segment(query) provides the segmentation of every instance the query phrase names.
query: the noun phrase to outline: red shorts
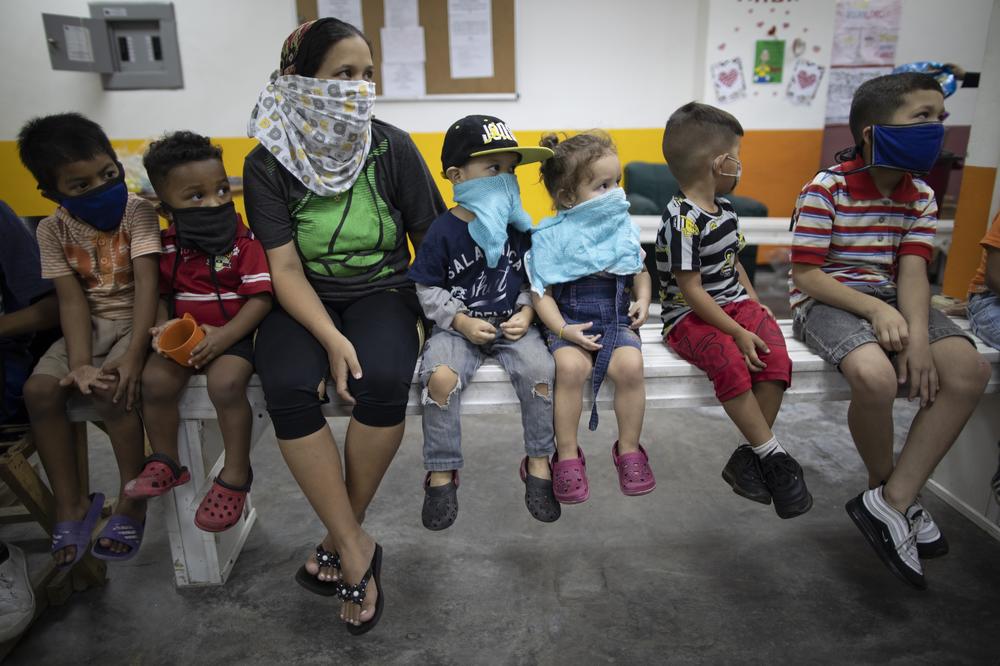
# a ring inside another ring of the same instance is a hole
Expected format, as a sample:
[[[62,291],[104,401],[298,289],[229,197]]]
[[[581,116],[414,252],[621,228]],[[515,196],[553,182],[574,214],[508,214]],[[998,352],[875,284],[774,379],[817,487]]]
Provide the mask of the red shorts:
[[[763,381],[782,381],[788,388],[791,380],[791,363],[784,338],[775,319],[756,301],[748,299],[721,306],[723,310],[742,327],[756,334],[766,343],[770,351],[767,355],[758,349],[758,356],[768,367],[758,372],[751,372],[733,338],[703,320],[692,312],[683,317],[669,332],[665,340],[672,350],[684,359],[707,373],[708,377],[713,383],[716,395],[720,402],[725,402],[751,389],[753,384]]]

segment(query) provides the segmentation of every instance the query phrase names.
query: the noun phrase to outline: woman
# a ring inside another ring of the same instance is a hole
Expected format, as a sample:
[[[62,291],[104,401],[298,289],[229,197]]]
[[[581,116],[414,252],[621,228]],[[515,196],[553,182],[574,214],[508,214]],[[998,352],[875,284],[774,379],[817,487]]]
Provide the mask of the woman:
[[[278,306],[261,324],[256,341],[255,359],[282,456],[328,533],[295,578],[312,592],[344,598],[340,615],[352,633],[364,633],[377,623],[383,603],[378,585],[382,550],[359,524],[402,440],[409,387],[418,352],[418,304],[413,285],[404,275],[409,259],[406,235],[416,247],[444,204],[419,153],[406,132],[372,118],[374,64],[370,45],[358,29],[329,17],[301,25],[282,47],[280,70],[262,92],[250,119],[249,134],[262,142],[245,159],[244,182],[249,224],[266,249]],[[335,441],[321,412],[328,373],[335,379],[337,394],[354,406],[345,442],[343,470]]]

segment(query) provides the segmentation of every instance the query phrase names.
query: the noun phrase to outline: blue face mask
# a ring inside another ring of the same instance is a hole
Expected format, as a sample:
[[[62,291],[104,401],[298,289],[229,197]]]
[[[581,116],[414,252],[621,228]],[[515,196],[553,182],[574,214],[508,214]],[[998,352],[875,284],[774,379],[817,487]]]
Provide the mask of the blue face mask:
[[[483,250],[489,268],[495,268],[507,242],[507,225],[513,225],[518,231],[529,231],[532,227],[532,220],[522,206],[518,182],[514,174],[501,174],[496,176],[471,179],[455,185],[453,199],[461,206],[474,214],[475,218],[469,225],[469,232],[476,244]]]
[[[53,198],[74,217],[101,231],[112,231],[120,225],[127,205],[128,192],[124,180],[124,171],[119,164],[119,176],[115,179],[80,195],[74,196],[59,195]]]
[[[870,166],[904,171],[916,174],[927,174],[933,167],[941,151],[944,135],[944,126],[936,121],[909,125],[872,125],[872,157]]]

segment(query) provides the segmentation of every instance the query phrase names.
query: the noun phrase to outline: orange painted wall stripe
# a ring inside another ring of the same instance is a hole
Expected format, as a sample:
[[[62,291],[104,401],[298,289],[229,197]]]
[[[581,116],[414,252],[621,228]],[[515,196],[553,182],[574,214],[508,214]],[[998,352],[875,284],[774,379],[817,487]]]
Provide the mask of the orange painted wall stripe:
[[[963,170],[963,176],[951,245],[946,266],[942,291],[946,295],[964,299],[967,294],[969,284],[980,262],[982,250],[980,243],[987,230],[993,193],[997,172],[996,167],[987,167],[966,165]]]
[[[744,175],[737,193],[758,199],[767,205],[772,216],[790,215],[800,189],[816,172],[822,145],[822,130],[785,130],[749,131],[743,139],[741,157],[744,164]],[[15,141],[1,141],[0,146],[0,195],[19,215],[48,215],[55,206],[39,194],[34,181],[18,160]],[[662,162],[661,144],[662,128],[608,130],[616,144],[623,164],[632,161]],[[551,201],[540,182],[536,164],[517,170],[524,204],[529,214],[536,220],[552,214]],[[440,154],[444,133],[415,133],[411,136],[427,162],[446,201],[451,201],[451,188],[440,175]],[[255,145],[255,139],[237,137],[214,139],[223,147],[225,167],[230,176],[241,176],[243,158]],[[145,140],[128,139],[112,141],[120,156],[141,154],[147,144]],[[537,145],[543,131],[519,130],[517,134],[522,145]],[[242,201],[238,199],[237,204],[242,212]]]

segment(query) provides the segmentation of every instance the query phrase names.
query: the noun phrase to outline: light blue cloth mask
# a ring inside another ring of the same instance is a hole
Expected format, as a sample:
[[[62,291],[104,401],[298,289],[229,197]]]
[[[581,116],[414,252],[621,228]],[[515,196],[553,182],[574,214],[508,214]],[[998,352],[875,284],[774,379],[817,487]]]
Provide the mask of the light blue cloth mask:
[[[643,266],[638,226],[632,223],[628,211],[630,207],[623,189],[616,188],[610,192],[582,203],[572,208],[560,211],[553,217],[543,219],[532,231],[532,249],[527,253],[526,262],[532,289],[540,295],[551,285],[568,283],[593,274],[605,272],[617,275],[632,275],[641,272]]]
[[[515,229],[524,232],[529,231],[532,227],[532,220],[522,206],[518,182],[514,174],[501,174],[496,176],[477,178],[454,185],[454,197],[455,202],[475,215],[475,219],[469,223],[469,231],[475,243],[483,250],[488,267],[495,269],[508,239],[507,227],[512,224]]]

